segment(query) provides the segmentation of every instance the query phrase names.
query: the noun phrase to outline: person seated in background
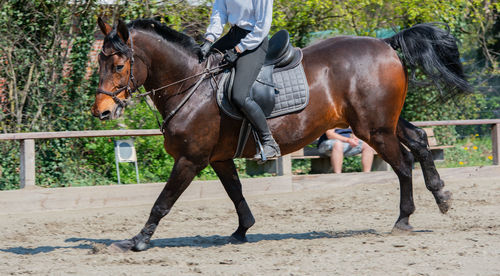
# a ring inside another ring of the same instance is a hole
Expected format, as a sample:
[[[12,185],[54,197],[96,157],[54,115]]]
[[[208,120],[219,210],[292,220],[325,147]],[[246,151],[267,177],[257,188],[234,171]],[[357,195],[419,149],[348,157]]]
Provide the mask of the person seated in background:
[[[319,138],[318,145],[318,150],[321,154],[329,156],[334,173],[342,173],[342,166],[344,157],[350,157],[361,153],[362,172],[370,172],[375,152],[368,144],[362,141],[355,136],[350,128],[342,129],[335,128],[328,130]]]

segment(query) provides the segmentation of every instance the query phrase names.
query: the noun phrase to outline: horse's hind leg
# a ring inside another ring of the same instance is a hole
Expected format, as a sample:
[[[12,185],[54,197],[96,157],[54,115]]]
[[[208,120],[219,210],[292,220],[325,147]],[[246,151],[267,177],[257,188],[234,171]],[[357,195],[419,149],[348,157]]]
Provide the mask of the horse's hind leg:
[[[446,213],[449,209],[451,205],[451,192],[443,190],[444,183],[440,178],[439,174],[436,169],[431,153],[428,147],[427,136],[424,130],[416,127],[407,121],[400,117],[397,126],[397,134],[402,143],[408,147],[414,155],[416,159],[420,162],[426,186],[429,191],[431,191],[434,196],[439,208],[442,213]]]
[[[194,162],[184,157],[180,157],[176,161],[168,181],[164,188],[155,202],[145,225],[139,234],[138,234],[131,239],[113,243],[112,247],[116,248],[122,251],[134,250],[135,251],[141,251],[148,248],[150,240],[158,225],[161,219],[169,213],[173,205],[183,192],[189,185],[198,172],[199,172],[206,166],[208,162],[202,163],[198,162]]]
[[[393,230],[406,231],[410,231],[413,229],[409,222],[409,216],[415,211],[415,207],[413,199],[412,182],[412,165],[413,161],[412,157],[409,153],[400,143],[399,139],[392,130],[383,128],[370,132],[369,141],[371,145],[381,156],[385,161],[389,163],[399,178],[400,186],[400,214],[394,226]]]
[[[246,234],[247,230],[255,223],[255,220],[244,197],[243,197],[241,184],[237,172],[234,162],[231,160],[212,162],[211,166],[217,174],[234,205],[238,216],[239,225],[236,231],[231,235],[231,242],[247,242]]]

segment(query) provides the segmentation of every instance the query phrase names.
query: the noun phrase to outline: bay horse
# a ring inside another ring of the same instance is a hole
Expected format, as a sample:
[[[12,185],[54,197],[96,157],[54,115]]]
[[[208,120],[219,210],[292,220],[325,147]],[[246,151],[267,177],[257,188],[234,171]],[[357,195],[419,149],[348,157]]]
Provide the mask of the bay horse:
[[[399,178],[400,188],[400,213],[393,227],[393,231],[412,231],[409,218],[415,209],[412,191],[412,172],[413,158],[420,162],[427,189],[432,193],[441,212],[446,213],[450,207],[451,193],[443,189],[444,185],[436,169],[428,147],[426,133],[400,117],[409,82],[408,69],[420,68],[430,80],[439,81],[450,96],[470,90],[460,62],[458,49],[454,37],[435,24],[419,24],[402,31],[387,39],[351,36],[334,37],[304,48],[302,62],[310,89],[310,103],[301,111],[268,120],[269,126],[284,155],[303,148],[329,129],[351,127],[355,135],[373,147],[392,168]],[[139,251],[147,249],[151,238],[161,219],[168,214],[176,201],[198,173],[210,164],[218,176],[235,207],[239,223],[238,227],[230,238],[230,242],[246,242],[246,231],[254,224],[255,220],[244,197],[233,158],[236,148],[241,121],[230,118],[219,109],[215,97],[213,77],[189,78],[201,75],[206,68],[206,61],[200,64],[198,58],[199,46],[192,38],[151,19],[138,19],[126,24],[121,20],[113,27],[98,18],[98,24],[105,37],[99,58],[99,87],[91,113],[102,120],[120,117],[132,92],[143,85],[146,90],[161,88],[149,95],[162,116],[169,119],[163,129],[165,150],[175,159],[174,167],[166,184],[153,206],[148,219],[140,233],[130,239],[117,242],[111,245],[123,251],[132,250]],[[243,157],[253,157],[256,150],[252,139],[243,151]],[[210,60],[218,62],[221,58],[213,55]]]

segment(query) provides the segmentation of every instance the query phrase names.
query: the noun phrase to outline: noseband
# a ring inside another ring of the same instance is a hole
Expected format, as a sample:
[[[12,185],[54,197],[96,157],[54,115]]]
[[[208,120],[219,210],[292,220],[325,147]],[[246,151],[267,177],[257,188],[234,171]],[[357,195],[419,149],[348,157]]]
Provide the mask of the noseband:
[[[121,87],[114,91],[113,92],[104,90],[100,88],[97,89],[97,94],[104,94],[110,96],[120,107],[125,108],[128,103],[127,103],[131,96],[133,92],[137,91],[137,85],[133,73],[134,57],[133,42],[132,38],[129,33],[130,45],[130,51],[128,55],[130,64],[130,72],[128,81],[126,86]],[[124,91],[124,90],[128,92],[125,100],[124,101],[118,98],[117,95]],[[120,53],[116,51],[108,54],[101,50],[101,54],[107,57],[115,55]],[[134,88],[131,88],[131,83]]]

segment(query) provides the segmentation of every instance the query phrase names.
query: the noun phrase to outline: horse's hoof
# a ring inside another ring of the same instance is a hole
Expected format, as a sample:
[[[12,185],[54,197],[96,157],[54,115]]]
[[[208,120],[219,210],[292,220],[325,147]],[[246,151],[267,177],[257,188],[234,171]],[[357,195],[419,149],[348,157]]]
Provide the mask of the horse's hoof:
[[[246,235],[242,235],[235,233],[233,233],[229,238],[229,243],[232,244],[240,244],[248,242]]]
[[[115,242],[108,246],[108,250],[111,252],[118,253],[124,253],[130,250],[134,247],[134,242],[131,240],[122,240],[124,241]]]
[[[136,243],[132,248],[133,251],[138,252],[147,250],[150,246],[149,243],[143,242],[144,241],[140,241]]]
[[[394,235],[404,235],[412,233],[413,229],[413,227],[411,226],[403,228],[396,226],[395,225],[391,231],[391,234]]]
[[[405,234],[410,233],[413,231],[413,227],[408,223],[408,221],[403,219],[397,222],[396,223],[393,228],[391,232],[391,234]]]
[[[441,197],[440,198],[438,205],[440,211],[444,214],[448,212],[448,211],[451,207],[452,197],[452,193],[449,191],[444,191]]]

